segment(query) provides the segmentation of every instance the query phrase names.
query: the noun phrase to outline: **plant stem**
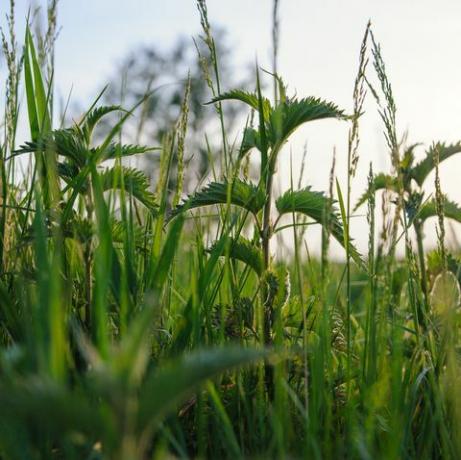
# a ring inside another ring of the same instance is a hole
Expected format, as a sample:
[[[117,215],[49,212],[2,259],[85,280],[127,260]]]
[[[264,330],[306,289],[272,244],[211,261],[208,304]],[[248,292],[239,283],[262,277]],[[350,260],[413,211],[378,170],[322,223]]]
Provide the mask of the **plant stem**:
[[[264,267],[264,272],[267,274],[270,269],[270,251],[271,223],[270,218],[271,212],[272,190],[274,170],[277,152],[273,151],[271,157],[268,162],[266,181],[266,199],[263,211],[262,244]],[[264,312],[263,339],[265,347],[270,347],[272,344],[272,321],[274,316],[273,307],[273,296],[270,295],[270,289],[267,280],[263,280],[262,297],[262,301]],[[274,397],[274,367],[270,364],[266,364],[265,369],[265,383],[270,400],[273,401]]]
[[[426,275],[426,270],[424,250],[423,241],[423,234],[422,223],[419,219],[415,219],[414,225],[416,236],[417,241],[418,255],[420,267],[421,288],[423,293],[426,305],[428,305],[428,291]]]

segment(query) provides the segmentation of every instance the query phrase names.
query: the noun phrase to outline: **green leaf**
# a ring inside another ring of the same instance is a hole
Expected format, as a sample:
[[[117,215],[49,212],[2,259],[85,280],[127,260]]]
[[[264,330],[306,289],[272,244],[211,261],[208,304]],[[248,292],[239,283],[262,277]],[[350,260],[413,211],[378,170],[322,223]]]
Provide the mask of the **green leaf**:
[[[126,235],[128,231],[128,226],[132,227],[131,231],[133,232],[134,243],[138,249],[144,249],[146,236],[151,236],[146,234],[146,229],[141,226],[135,222],[129,222],[113,219],[111,220],[112,230],[112,239],[114,243],[123,244],[126,239]]]
[[[71,183],[77,176],[79,172],[79,171],[78,167],[71,163],[67,162],[59,162],[57,165],[57,171],[59,176],[67,183]]]
[[[29,26],[26,27],[25,48],[24,61],[25,83],[30,126],[32,139],[37,140],[41,133],[46,132],[51,128],[51,122],[48,107],[48,99],[43,80],[39,64],[37,60],[35,48]]]
[[[244,263],[254,270],[259,276],[264,272],[263,261],[261,251],[250,241],[243,237],[239,237],[237,240],[230,237],[225,236],[226,242],[229,248],[229,257],[232,259],[238,260]],[[217,242],[209,250],[213,251]]]
[[[161,420],[167,413],[173,410],[182,401],[188,397],[199,385],[215,375],[228,370],[237,366],[247,365],[266,356],[267,351],[254,349],[246,349],[235,347],[225,347],[220,349],[197,351],[173,363],[152,372],[148,377],[140,395],[138,425],[141,430],[150,425]]]
[[[461,153],[461,142],[447,145],[439,142],[430,147],[430,148],[426,153],[426,157],[412,168],[411,173],[411,177],[421,186],[427,177],[435,167],[437,151],[439,155],[439,162],[444,161],[457,153]]]
[[[443,211],[445,217],[449,218],[461,223],[461,209],[458,204],[450,200],[446,197],[444,197],[443,206]],[[417,216],[420,220],[424,221],[431,217],[437,216],[437,208],[435,198],[427,201],[421,206],[420,210],[417,214]]]
[[[103,425],[103,418],[100,412],[90,405],[87,399],[80,394],[70,392],[63,386],[54,381],[36,376],[30,376],[25,378],[15,379],[14,384],[3,381],[0,385],[0,402],[2,409],[0,416],[0,420],[7,422],[13,420],[18,421],[25,427],[32,425],[36,427],[43,423],[45,414],[47,414],[46,421],[47,432],[59,438],[73,432],[85,433],[97,439],[104,432]]]
[[[244,157],[246,153],[248,153],[251,149],[256,148],[261,151],[262,150],[261,139],[259,132],[253,128],[246,128],[243,135],[243,139],[240,151],[240,158]]]
[[[307,122],[328,118],[345,119],[344,111],[340,110],[335,104],[314,97],[299,99],[289,99],[284,103],[279,104],[271,113],[270,118],[270,132],[272,145],[279,143],[283,143],[298,127]]]
[[[114,143],[109,145],[105,152],[101,156],[99,160],[100,162],[121,157],[123,157],[152,152],[156,150],[161,150],[161,147],[151,147],[138,145],[126,144]]]
[[[147,176],[141,171],[134,168],[126,167],[117,166],[107,169],[100,173],[101,183],[103,191],[112,190],[118,190],[122,188],[122,183],[126,192],[130,193],[135,198],[143,204],[151,211],[156,211],[158,207],[154,194],[149,190],[150,186]]]
[[[210,183],[203,189],[191,195],[179,206],[173,210],[172,216],[184,211],[204,206],[229,203],[238,206],[242,207],[255,214],[261,210],[264,204],[265,197],[262,189],[249,182],[246,182],[239,179],[235,179],[231,186],[227,181],[222,183],[214,182]]]
[[[248,105],[256,111],[259,111],[259,107],[258,96],[257,94],[241,90],[236,89],[222,94],[212,99],[208,104],[211,104],[227,100],[233,100],[240,101]],[[262,98],[263,116],[265,121],[268,121],[272,109],[270,102],[267,98]]]
[[[74,128],[67,129],[55,130],[38,140],[37,141],[27,142],[14,152],[14,155],[18,155],[26,153],[42,151],[46,149],[71,160],[74,164],[81,168],[85,165],[88,156],[88,152],[82,140]]]
[[[373,177],[373,187],[368,189],[365,193],[363,193],[357,202],[354,208],[354,212],[361,206],[366,202],[367,202],[370,197],[371,193],[374,193],[379,190],[385,190],[383,189],[389,190],[396,191],[397,187],[397,182],[396,178],[384,173],[380,173]]]
[[[80,122],[79,125],[88,143],[90,143],[92,133],[94,129],[102,118],[107,115],[116,111],[121,111],[126,112],[121,106],[117,105],[113,105],[109,106],[101,106],[94,108],[87,113],[85,115]]]
[[[344,237],[344,230],[339,218],[339,213],[337,208],[323,192],[312,191],[310,186],[298,191],[293,191],[289,190],[276,200],[276,207],[280,215],[295,212],[303,214],[311,218],[316,222],[322,225],[327,225],[335,239],[344,247],[345,246]],[[350,242],[350,254],[353,259],[359,266],[363,267],[364,263],[356,248]]]

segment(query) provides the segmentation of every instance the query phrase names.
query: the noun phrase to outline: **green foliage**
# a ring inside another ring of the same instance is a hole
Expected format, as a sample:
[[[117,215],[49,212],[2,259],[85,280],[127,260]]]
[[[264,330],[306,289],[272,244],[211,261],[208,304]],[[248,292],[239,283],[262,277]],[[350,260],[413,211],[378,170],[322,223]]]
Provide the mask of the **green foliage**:
[[[254,111],[259,111],[259,102],[257,93],[252,93],[245,91],[236,89],[222,94],[212,99],[209,103],[210,104],[228,100],[239,101],[244,103],[251,107]],[[267,98],[263,98],[262,101],[263,112],[263,117],[266,122],[269,121],[270,116],[272,109],[270,102]]]
[[[204,206],[220,204],[230,204],[241,207],[256,215],[262,209],[264,202],[264,193],[261,188],[256,186],[252,183],[243,181],[239,179],[236,179],[230,183],[227,180],[221,183],[217,182],[212,182],[202,189],[189,196],[185,201],[173,211],[173,216],[184,211]]]
[[[278,149],[296,129],[305,123],[312,121],[329,118],[346,119],[345,113],[334,104],[315,97],[309,97],[300,99],[286,97],[286,88],[280,78],[281,93],[285,96],[273,107],[268,99],[263,97],[260,98],[257,93],[251,93],[241,90],[233,90],[225,93],[213,99],[210,103],[214,103],[229,100],[240,101],[246,104],[261,114],[271,147]],[[256,147],[261,151],[261,141],[257,139],[261,136],[254,129],[248,128],[245,132],[243,143],[243,150],[246,151],[252,147]]]
[[[443,212],[445,217],[452,219],[458,222],[461,222],[461,209],[458,204],[450,200],[445,196],[442,205]],[[418,215],[419,219],[423,222],[429,218],[437,216],[437,205],[435,199],[430,199],[421,205]]]
[[[461,152],[461,142],[453,144],[449,144],[437,142],[427,150],[425,158],[415,165],[413,166],[410,174],[411,176],[419,186],[422,186],[427,177],[434,169],[436,164],[435,157],[438,153],[440,162],[444,161],[456,154]]]
[[[158,207],[155,196],[150,190],[150,185],[146,176],[143,172],[134,168],[115,166],[114,167],[106,169],[100,173],[101,184],[103,191],[114,189],[120,189],[123,187],[125,191],[134,197],[151,211],[155,212]]]
[[[369,200],[370,196],[375,194],[378,190],[390,190],[396,192],[397,190],[397,180],[390,175],[383,173],[379,173],[373,177],[373,181],[372,186],[366,192],[361,195],[354,208],[354,212],[365,203]]]
[[[262,275],[264,268],[260,250],[254,243],[241,236],[237,239],[233,239],[229,237],[226,237],[226,245],[228,245],[228,256],[232,259],[238,260],[250,267],[260,276]],[[214,248],[214,245],[210,250],[211,252]]]
[[[288,190],[276,200],[276,208],[281,215],[289,213],[300,213],[309,217],[319,224],[324,226],[343,247],[347,246],[344,240],[344,230],[339,218],[339,211],[332,201],[322,192],[312,191],[310,187],[296,191]],[[351,256],[357,263],[360,267],[364,267],[364,263],[356,248],[349,242]]]
[[[276,146],[286,141],[291,134],[298,128],[305,123],[317,120],[332,118],[335,119],[345,119],[344,112],[334,104],[315,97],[309,97],[301,99],[292,98],[278,104],[270,114],[269,125],[269,138],[272,145]]]
[[[155,196],[147,175],[124,162],[131,156],[157,149],[124,143],[125,124],[140,103],[150,113],[148,97],[127,111],[117,105],[97,106],[104,90],[77,124],[53,130],[52,78],[37,54],[31,32],[27,28],[24,52],[24,80],[32,139],[17,150],[11,128],[0,146],[0,409],[0,458],[21,459],[270,458],[460,458],[460,347],[459,282],[461,274],[460,254],[447,252],[442,242],[436,251],[425,251],[422,226],[432,215],[461,222],[461,208],[442,195],[439,181],[435,200],[426,200],[421,185],[436,164],[455,154],[460,145],[435,144],[415,167],[415,144],[404,149],[396,142],[395,105],[379,47],[372,36],[374,62],[386,101],[380,108],[393,161],[394,174],[369,175],[369,187],[357,206],[368,202],[368,258],[366,266],[352,243],[350,205],[351,177],[345,193],[331,171],[329,196],[308,187],[273,196],[277,159],[290,134],[305,122],[322,119],[348,119],[335,105],[316,98],[290,98],[283,80],[273,73],[275,101],[265,98],[257,71],[254,94],[237,90],[221,94],[220,69],[204,0],[198,3],[209,59],[203,66],[222,129],[221,169],[214,165],[215,177],[227,178],[207,184],[170,210],[169,198],[173,192],[175,204],[182,193],[181,175],[188,172],[185,151],[192,151],[187,136],[188,102],[204,96],[193,94],[194,78],[187,85],[176,127],[162,138]],[[230,144],[221,102],[238,99],[255,112],[255,124],[246,125],[239,150]],[[360,82],[371,84],[366,74],[368,26],[361,49],[349,143],[348,173],[353,172],[357,161],[358,117],[362,116]],[[398,213],[384,209],[385,233],[375,230],[375,191],[389,190]],[[251,182],[242,157],[253,148],[261,152],[259,176]],[[314,223],[322,226],[321,258],[317,258],[305,226]],[[330,235],[346,249],[346,262],[327,257]],[[269,243],[289,227],[293,233],[293,246],[280,243],[275,252]],[[215,204],[220,212],[188,218],[186,211]],[[405,255],[397,258],[394,245],[405,239]],[[18,167],[18,154],[31,161],[28,168]],[[416,255],[407,229],[416,231]],[[396,234],[389,240],[388,229]]]

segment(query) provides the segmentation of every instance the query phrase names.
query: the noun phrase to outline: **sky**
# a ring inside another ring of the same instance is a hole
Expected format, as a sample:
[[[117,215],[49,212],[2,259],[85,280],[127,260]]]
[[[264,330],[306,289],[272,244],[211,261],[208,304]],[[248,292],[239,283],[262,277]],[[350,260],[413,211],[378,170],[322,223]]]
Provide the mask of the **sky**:
[[[437,140],[453,142],[461,138],[461,35],[459,25],[461,14],[461,2],[454,0],[316,0],[280,0],[280,25],[279,70],[290,90],[300,96],[314,95],[333,101],[350,112],[352,106],[352,91],[357,67],[360,44],[367,21],[371,20],[376,38],[380,43],[397,106],[397,125],[399,136],[407,132],[409,143],[422,142],[422,146],[417,149],[418,155],[423,155],[424,147]],[[61,28],[56,47],[56,80],[60,94],[65,98],[72,87],[72,98],[83,104],[90,102],[104,83],[112,77],[117,64],[127,52],[141,44],[151,44],[167,48],[173,44],[178,36],[196,37],[201,30],[195,0],[60,0],[58,21]],[[270,68],[272,0],[208,0],[209,18],[212,26],[224,27],[228,33],[229,44],[234,48],[234,72],[242,72],[244,67],[257,59],[261,67]],[[278,184],[281,189],[287,186],[290,170],[290,154],[293,158],[294,172],[298,171],[303,148],[307,144],[308,157],[306,176],[302,183],[324,191],[328,186],[328,177],[334,147],[337,155],[337,170],[340,183],[346,185],[347,124],[336,121],[321,121],[310,124],[296,133],[280,159]],[[364,189],[370,161],[375,171],[390,171],[390,163],[374,102],[369,97],[362,123],[359,167],[353,183],[353,197],[357,197]],[[453,199],[461,203],[461,189],[458,184],[461,168],[461,154],[459,159],[448,160],[441,168],[442,189]],[[366,219],[359,217],[354,220],[351,231],[361,249],[366,249]],[[25,17],[29,0],[16,0],[18,18]],[[428,225],[428,241],[434,241],[434,221]],[[428,191],[433,190],[432,175],[427,182]],[[0,12],[3,17],[8,1],[0,0],[5,10]]]

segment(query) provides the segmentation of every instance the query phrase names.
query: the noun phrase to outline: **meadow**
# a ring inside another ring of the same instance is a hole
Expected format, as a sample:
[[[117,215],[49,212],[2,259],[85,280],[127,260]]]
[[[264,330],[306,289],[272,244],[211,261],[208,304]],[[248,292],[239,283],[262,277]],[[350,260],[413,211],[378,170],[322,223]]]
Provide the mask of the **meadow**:
[[[208,145],[209,171],[190,194],[183,192],[189,172],[188,147],[190,80],[184,75],[180,116],[158,145],[127,144],[124,129],[128,120],[143,126],[143,107],[152,95],[150,90],[132,107],[103,104],[105,90],[73,121],[56,111],[53,76],[57,1],[49,1],[46,27],[40,32],[29,19],[25,30],[17,30],[14,1],[10,2],[7,29],[2,32],[3,68],[7,72],[0,147],[0,459],[157,459],[172,458],[455,459],[461,458],[460,300],[461,261],[456,251],[447,247],[446,230],[449,220],[461,222],[461,207],[444,195],[438,165],[461,151],[461,145],[439,141],[427,146],[421,159],[396,128],[396,105],[380,46],[369,23],[357,48],[357,75],[351,91],[353,111],[348,112],[318,96],[292,95],[277,68],[277,0],[274,4],[274,66],[269,72],[255,65],[252,88],[221,88],[219,59],[205,1],[196,1],[206,55],[201,55],[202,72],[210,97],[202,102],[214,109],[219,130],[218,150]],[[298,127],[331,119],[348,126],[348,149],[335,154],[347,156],[347,182],[339,183],[333,161],[328,190],[315,190],[292,173],[288,189],[279,191],[274,185],[279,161],[291,161],[285,146]],[[360,128],[365,98],[376,101],[392,171],[369,171],[368,185],[357,203],[350,194],[360,158]],[[368,251],[360,254],[350,231],[350,220],[359,212],[367,215]],[[224,106],[237,103],[244,107],[237,143],[230,140]],[[128,160],[148,154],[157,157],[155,182]],[[275,235],[288,233],[294,246],[285,258],[275,257]],[[312,224],[322,228],[319,256],[311,255],[306,231]],[[425,242],[425,226],[437,225],[437,248]],[[330,257],[330,240],[335,240],[342,246],[343,262]],[[25,143],[17,136],[21,118],[26,120],[29,138]],[[432,193],[422,191],[435,171]],[[404,257],[397,256],[397,246],[404,247]]]

